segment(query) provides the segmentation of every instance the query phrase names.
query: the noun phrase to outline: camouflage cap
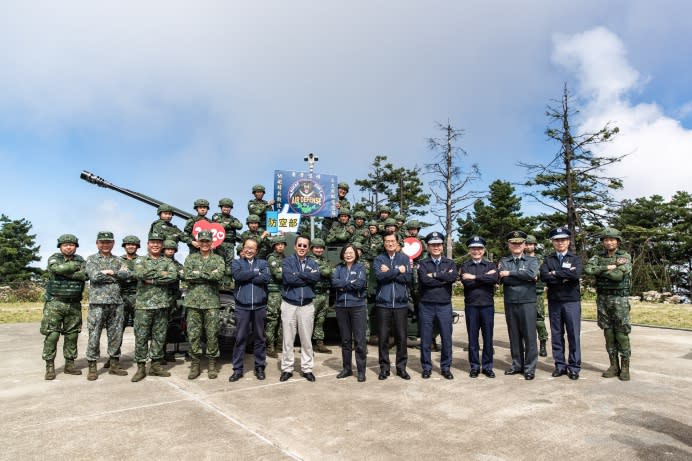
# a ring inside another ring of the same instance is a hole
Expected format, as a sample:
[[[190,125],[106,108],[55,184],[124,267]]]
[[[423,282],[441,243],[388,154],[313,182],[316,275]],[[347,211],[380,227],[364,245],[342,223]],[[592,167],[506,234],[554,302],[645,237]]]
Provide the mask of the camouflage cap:
[[[525,243],[528,244],[532,244],[536,245],[538,243],[536,238],[534,235],[528,234],[525,240]]]
[[[75,244],[76,248],[77,247],[79,246],[78,239],[75,235],[71,234],[63,234],[57,238],[57,247],[60,248],[60,245],[64,243],[70,243]]]
[[[229,198],[223,198],[219,200],[218,206],[221,207],[227,206],[228,207],[233,208],[234,204],[232,200]]]
[[[255,223],[260,223],[260,221],[261,221],[259,216],[254,214],[250,214],[247,218],[246,220],[246,224]]]
[[[622,241],[622,235],[620,231],[618,229],[614,228],[604,228],[600,235],[600,240],[604,240],[606,238],[614,238],[618,240],[618,241]]]
[[[400,214],[396,214],[394,217],[397,221],[403,222],[407,219],[406,218],[404,215]]]
[[[391,226],[395,226],[398,228],[399,226],[395,218],[389,218],[384,221],[384,226],[386,227]]]
[[[370,220],[367,224],[368,227],[378,227],[378,222],[373,220]]]
[[[264,186],[260,184],[257,184],[252,187],[252,191],[253,193],[258,192],[266,192],[265,188]]]
[[[343,207],[345,208],[340,208],[338,212],[338,215],[344,215],[351,216],[351,210],[348,208]]]
[[[422,226],[421,225],[419,221],[415,220],[412,220],[407,223],[406,223],[404,227],[407,229],[421,229]]]
[[[98,231],[96,240],[99,241],[114,241],[114,236],[112,232],[108,231]]]
[[[313,248],[316,247],[325,247],[326,245],[324,240],[320,238],[314,238],[311,243],[311,247]]]
[[[157,214],[159,215],[163,212],[173,212],[173,207],[167,204],[161,204],[157,209]]]
[[[213,239],[213,235],[211,231],[203,230],[199,231],[196,237],[197,242],[198,241],[212,241]]]
[[[378,209],[378,213],[387,212],[387,213],[391,213],[391,209],[389,206],[385,205],[381,205]]]
[[[177,251],[178,249],[178,243],[172,240],[165,240],[163,243],[163,249],[173,249]]]
[[[271,238],[271,242],[272,246],[278,244],[286,244],[287,242],[286,237],[283,235],[277,235]]]
[[[141,245],[140,239],[136,236],[132,235],[126,235],[122,240],[122,244],[123,248],[126,244],[134,244],[138,246],[136,247],[140,247]]]
[[[342,182],[338,183],[338,189],[343,189],[348,192],[349,190],[349,186],[348,184],[344,182]]]
[[[366,213],[362,211],[356,211],[353,215],[354,219],[361,219],[365,220],[367,217]]]
[[[148,240],[151,241],[162,241],[162,243],[165,239],[163,234],[156,232],[150,232],[148,235]]]
[[[193,208],[204,207],[209,208],[209,201],[205,199],[198,199],[196,200],[195,200]]]

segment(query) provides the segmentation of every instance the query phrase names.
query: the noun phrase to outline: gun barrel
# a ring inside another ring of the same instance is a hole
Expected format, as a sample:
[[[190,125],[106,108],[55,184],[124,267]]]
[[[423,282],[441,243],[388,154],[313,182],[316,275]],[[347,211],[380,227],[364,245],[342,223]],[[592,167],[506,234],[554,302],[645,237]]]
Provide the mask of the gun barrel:
[[[98,186],[110,189],[152,206],[157,207],[165,203],[164,202],[140,193],[124,188],[118,186],[90,172],[83,170],[80,175],[81,179]],[[178,208],[172,207],[174,215],[184,219],[191,219],[193,215]]]

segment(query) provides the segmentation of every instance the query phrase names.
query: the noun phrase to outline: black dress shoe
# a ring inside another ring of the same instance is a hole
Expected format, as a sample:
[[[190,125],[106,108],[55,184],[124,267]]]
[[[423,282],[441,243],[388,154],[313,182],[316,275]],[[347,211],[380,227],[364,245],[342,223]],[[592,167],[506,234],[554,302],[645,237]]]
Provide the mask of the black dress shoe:
[[[423,379],[427,379],[431,377],[431,371],[429,370],[424,370],[422,373],[422,377]]]
[[[396,375],[400,377],[405,380],[410,380],[411,378],[410,376],[405,369],[397,369]]]
[[[304,373],[303,376],[307,381],[314,382],[316,378],[312,372],[306,372],[308,373]]]
[[[446,379],[450,380],[454,379],[454,377],[450,370],[442,370],[441,373],[442,376]]]
[[[389,369],[381,368],[378,377],[379,380],[385,380],[390,375],[390,371]]]
[[[526,372],[524,378],[525,376],[525,380],[533,380],[535,378],[535,374],[532,372]]]
[[[495,378],[496,375],[492,369],[484,369],[482,372],[486,377],[491,378]]]
[[[557,368],[552,372],[551,376],[554,377],[559,377],[563,375],[567,374],[567,371],[563,369],[559,369]]]
[[[241,372],[237,372],[236,370],[229,378],[229,382],[235,382],[239,380],[239,379],[243,377],[243,373]]]
[[[348,369],[342,369],[335,378],[340,379],[348,377],[353,375],[353,374],[352,370]]]
[[[479,375],[479,370],[477,369],[473,369],[469,372],[469,376],[472,378],[477,378]]]
[[[265,373],[264,368],[260,367],[256,367],[254,373],[255,375],[258,380],[264,380],[266,377]]]
[[[283,382],[284,382],[291,378],[294,375],[290,372],[282,372],[280,376],[280,381]]]
[[[512,368],[507,370],[503,373],[506,375],[511,375],[519,374],[523,373],[519,370],[517,370]]]
[[[357,375],[357,381],[360,382],[364,382],[366,380],[365,373],[363,372],[358,372]]]
[[[568,375],[569,379],[574,380],[578,380],[579,378],[579,373],[575,372],[568,371]]]

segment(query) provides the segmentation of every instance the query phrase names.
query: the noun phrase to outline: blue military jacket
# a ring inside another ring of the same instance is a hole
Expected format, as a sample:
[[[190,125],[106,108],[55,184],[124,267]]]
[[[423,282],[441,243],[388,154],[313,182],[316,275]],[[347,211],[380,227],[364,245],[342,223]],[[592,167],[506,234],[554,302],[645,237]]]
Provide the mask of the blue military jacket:
[[[465,273],[473,274],[477,278],[465,280],[461,278],[464,289],[465,306],[480,307],[494,306],[494,294],[495,286],[498,281],[498,275],[497,266],[493,262],[483,259],[476,264],[473,260],[469,260],[463,263],[460,269],[460,277]],[[491,274],[487,273],[496,270]]]
[[[548,287],[547,296],[549,301],[561,302],[566,302],[581,301],[579,281],[583,271],[583,265],[580,257],[569,252],[567,252],[560,263],[557,253],[553,253],[545,258],[540,268],[541,279]]]
[[[420,301],[425,303],[446,304],[451,304],[452,289],[452,285],[456,280],[458,275],[455,263],[451,259],[441,256],[439,266],[435,264],[433,258],[429,257],[420,261],[418,267],[418,280],[421,286],[421,290]]]

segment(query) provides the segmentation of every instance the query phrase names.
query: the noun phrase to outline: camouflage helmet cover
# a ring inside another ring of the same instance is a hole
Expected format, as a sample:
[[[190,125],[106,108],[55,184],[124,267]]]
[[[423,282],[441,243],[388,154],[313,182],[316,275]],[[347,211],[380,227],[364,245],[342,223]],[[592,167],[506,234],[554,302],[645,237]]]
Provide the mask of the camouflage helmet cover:
[[[254,214],[250,214],[247,218],[246,220],[246,224],[255,223],[260,223],[260,218],[259,216]]]
[[[165,240],[163,243],[163,249],[173,249],[177,251],[178,249],[178,245],[175,241],[171,240]]]
[[[349,190],[349,185],[347,183],[343,182],[339,182],[338,184],[338,188],[341,189],[343,189],[348,192]]]
[[[252,193],[259,192],[266,192],[266,190],[264,186],[260,184],[257,184],[252,187]]]
[[[356,211],[353,215],[354,218],[357,219],[361,219],[365,220],[367,217],[366,213],[363,211]]]
[[[277,235],[273,237],[272,236],[271,242],[272,246],[276,245],[277,244],[286,244],[287,242],[286,237],[283,235]]]
[[[173,207],[167,204],[161,204],[157,209],[157,214],[159,215],[163,212],[173,212]]]
[[[75,235],[71,234],[63,234],[57,238],[57,248],[60,248],[60,245],[64,243],[70,243],[75,244],[76,248],[77,247],[79,246],[78,239]]]
[[[620,231],[618,229],[614,228],[606,228],[601,232],[600,239],[600,240],[604,240],[606,238],[614,238],[618,240],[618,241],[622,241],[622,235]]]
[[[192,206],[196,209],[199,207],[204,207],[209,208],[209,201],[205,199],[197,199],[196,201],[195,199],[194,206]]]
[[[232,200],[229,198],[222,198],[221,200],[220,198],[218,205],[219,207],[223,207],[225,206],[233,208],[234,205]]]
[[[528,234],[525,241],[526,244],[532,244],[536,245],[538,243],[536,238],[534,235]]]
[[[326,245],[324,240],[320,238],[314,238],[311,243],[311,247],[325,247]]]
[[[133,244],[137,245],[138,248],[141,247],[141,243],[139,238],[137,236],[131,235],[126,235],[122,240],[122,244],[123,248],[126,244]]]

